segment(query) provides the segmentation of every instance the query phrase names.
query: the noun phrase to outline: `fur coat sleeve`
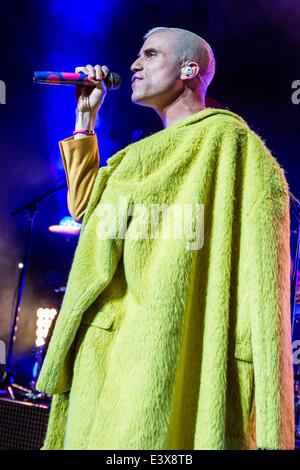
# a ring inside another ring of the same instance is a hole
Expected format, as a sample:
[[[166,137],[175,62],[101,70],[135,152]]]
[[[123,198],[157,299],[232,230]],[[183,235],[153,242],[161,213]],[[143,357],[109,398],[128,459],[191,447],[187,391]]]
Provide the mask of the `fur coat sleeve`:
[[[254,181],[260,182],[258,198],[251,210],[247,224],[249,245],[248,247],[250,282],[248,287],[251,294],[249,301],[249,308],[251,331],[251,338],[255,383],[256,423],[256,434],[259,448],[281,449],[293,449],[294,445],[293,381],[291,343],[290,308],[290,254],[289,237],[290,225],[288,188],[282,170],[277,170],[273,160],[273,169],[267,165],[268,160],[261,159],[256,168],[257,175]],[[250,136],[248,152],[258,151],[267,153],[267,149],[256,136]],[[274,387],[275,382],[278,386]]]

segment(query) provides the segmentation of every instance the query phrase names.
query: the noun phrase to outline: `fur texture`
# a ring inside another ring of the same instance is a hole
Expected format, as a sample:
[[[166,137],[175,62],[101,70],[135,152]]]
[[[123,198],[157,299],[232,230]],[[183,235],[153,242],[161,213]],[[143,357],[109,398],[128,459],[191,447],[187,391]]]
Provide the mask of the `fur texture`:
[[[111,157],[98,173],[87,208],[62,307],[37,385],[38,389],[54,395],[45,449],[173,449],[254,449],[258,447],[273,449],[292,449],[294,444],[293,380],[289,296],[289,195],[284,173],[263,142],[238,115],[225,110],[207,109],[127,147]],[[98,239],[99,203],[109,203],[118,208],[119,195],[127,196],[131,204],[204,204],[204,246],[197,250],[186,250],[186,239],[133,239],[139,219],[134,215],[129,218],[126,238]]]

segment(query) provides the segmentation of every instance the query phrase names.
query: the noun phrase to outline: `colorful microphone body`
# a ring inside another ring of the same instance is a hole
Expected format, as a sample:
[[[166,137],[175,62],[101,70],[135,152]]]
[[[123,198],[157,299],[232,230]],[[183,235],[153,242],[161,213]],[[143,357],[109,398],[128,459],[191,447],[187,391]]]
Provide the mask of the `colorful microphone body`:
[[[87,75],[81,72],[79,73],[64,72],[42,71],[35,71],[33,77],[33,81],[37,83],[52,84],[88,86],[94,86],[96,85],[89,80]],[[103,80],[107,88],[111,90],[119,88],[121,84],[121,78],[118,74],[113,72],[109,72],[108,76]]]

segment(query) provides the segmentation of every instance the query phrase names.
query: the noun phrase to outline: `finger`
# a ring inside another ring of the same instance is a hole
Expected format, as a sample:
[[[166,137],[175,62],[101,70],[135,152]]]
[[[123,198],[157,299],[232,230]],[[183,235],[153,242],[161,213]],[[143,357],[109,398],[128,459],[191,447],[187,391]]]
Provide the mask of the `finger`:
[[[89,79],[92,78],[94,79],[95,77],[95,72],[94,68],[91,64],[87,64],[86,67],[86,68],[88,71],[88,77]]]
[[[95,85],[96,86],[100,84],[101,84],[101,80],[97,80],[90,77],[88,77],[89,81]]]
[[[105,79],[108,75],[109,73],[109,70],[107,66],[105,65],[104,65],[100,68],[102,68],[102,72],[104,76]]]
[[[79,67],[76,67],[75,69],[75,73],[79,73],[81,72],[87,75],[88,75],[89,72],[87,68],[83,66]]]
[[[100,80],[104,78],[104,76],[102,72],[101,66],[98,63],[96,66],[95,64],[94,70],[95,68],[96,77],[94,77],[98,80]]]

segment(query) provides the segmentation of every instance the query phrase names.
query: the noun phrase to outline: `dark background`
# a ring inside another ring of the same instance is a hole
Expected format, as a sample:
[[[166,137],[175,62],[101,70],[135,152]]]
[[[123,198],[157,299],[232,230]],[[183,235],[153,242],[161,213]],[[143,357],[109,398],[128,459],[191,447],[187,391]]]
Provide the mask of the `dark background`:
[[[108,157],[130,142],[134,131],[152,132],[163,128],[159,118],[151,109],[134,105],[131,101],[131,76],[130,67],[143,43],[142,37],[150,28],[158,26],[178,27],[190,30],[200,35],[211,44],[216,60],[216,74],[207,94],[227,108],[243,117],[250,127],[261,137],[285,171],[291,192],[300,200],[299,171],[299,136],[300,106],[292,103],[292,82],[300,79],[300,5],[298,0],[280,1],[237,0],[159,1],[116,0],[104,1],[32,1],[18,2],[12,0],[1,4],[1,46],[0,77],[6,84],[6,103],[0,106],[0,339],[8,341],[12,303],[19,272],[17,265],[21,258],[28,219],[26,212],[12,217],[11,212],[20,206],[40,196],[50,188],[66,182],[57,142],[70,136],[75,126],[75,87],[33,85],[32,76],[34,70],[74,71],[75,67],[88,64],[107,64],[111,70],[120,73],[124,82],[120,90],[108,93],[96,126],[102,166]],[[63,296],[54,292],[55,288],[65,285],[77,241],[50,232],[47,227],[57,223],[68,214],[65,188],[38,205],[25,284],[14,356],[14,367],[19,383],[26,384],[32,368],[31,348],[35,340],[36,309],[41,306],[58,308]],[[292,232],[291,239],[293,245],[295,236]]]

